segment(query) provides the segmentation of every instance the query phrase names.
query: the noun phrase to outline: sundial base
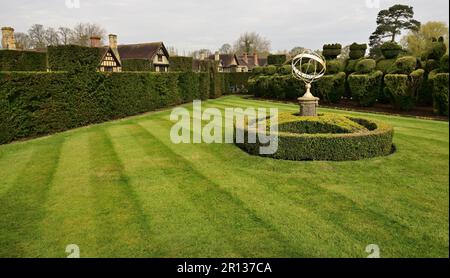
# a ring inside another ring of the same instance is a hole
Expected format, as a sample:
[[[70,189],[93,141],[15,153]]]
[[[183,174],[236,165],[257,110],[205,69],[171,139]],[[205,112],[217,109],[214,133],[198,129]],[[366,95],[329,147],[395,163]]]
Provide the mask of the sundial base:
[[[316,97],[300,97],[298,99],[300,107],[300,116],[317,116],[317,108],[319,105],[319,101],[320,99]]]

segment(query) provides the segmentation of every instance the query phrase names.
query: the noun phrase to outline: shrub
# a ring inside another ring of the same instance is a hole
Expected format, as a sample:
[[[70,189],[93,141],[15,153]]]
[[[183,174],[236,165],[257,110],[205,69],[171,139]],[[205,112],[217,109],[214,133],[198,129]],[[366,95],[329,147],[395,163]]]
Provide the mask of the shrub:
[[[291,74],[292,70],[292,66],[290,65],[284,65],[278,68],[278,73],[282,75],[286,75]]]
[[[348,76],[348,81],[349,87],[352,95],[355,100],[362,106],[373,106],[376,102],[380,94],[381,86],[382,86],[383,74],[381,71],[376,71],[370,74],[360,74],[354,73]]]
[[[228,93],[246,93],[248,89],[248,81],[251,75],[251,73],[245,72],[237,72],[235,73],[221,73],[224,77],[224,91]]]
[[[347,64],[345,68],[345,72],[348,74],[350,74],[356,71],[356,64],[360,61],[362,60],[360,59],[356,60],[347,60]]]
[[[440,72],[447,73],[449,72],[449,54],[444,55],[441,59],[440,64]]]
[[[438,73],[432,72],[429,78],[431,84],[433,101],[434,112],[439,115],[443,115],[448,116],[449,114],[449,73]]]
[[[402,47],[398,44],[395,42],[386,42],[381,45],[381,51],[383,55],[386,59],[390,59],[395,58],[402,52]]]
[[[48,46],[48,65],[50,70],[55,71],[96,71],[101,61],[102,55],[102,49],[98,48],[86,47],[74,45],[63,45],[59,46]]]
[[[376,67],[376,63],[375,60],[371,59],[363,59],[356,64],[355,69],[356,72],[361,74],[365,74],[370,73],[374,71]]]
[[[151,62],[147,59],[122,59],[122,71],[127,72],[138,72],[149,71],[153,71],[153,66]]]
[[[257,66],[259,67],[254,67],[252,71],[252,73],[256,75],[257,74],[262,74],[264,70],[264,67],[263,67]]]
[[[403,110],[409,110],[414,107],[416,101],[418,97],[419,90],[421,87],[423,79],[424,72],[423,68],[415,71],[409,75],[403,74],[387,74],[384,78],[385,87],[390,95],[393,105],[397,108]]]
[[[277,67],[273,65],[270,65],[263,68],[263,73],[266,75],[272,75],[276,73],[277,71]]]
[[[313,86],[313,90],[317,95],[322,100],[327,103],[336,103],[340,101],[345,93],[345,87],[346,75],[344,72],[340,72],[340,73],[332,75],[326,75],[324,76],[316,82],[315,82]]]
[[[0,50],[0,71],[47,71],[47,55],[46,53],[31,51],[5,50]]]
[[[285,63],[287,59],[287,56],[284,54],[279,54],[275,55],[270,55],[267,57],[267,61],[268,65],[281,65]]]
[[[394,64],[388,71],[388,73],[395,74],[409,74],[413,72],[417,67],[417,58],[412,56],[405,56],[397,59]]]
[[[294,115],[284,116],[284,114],[280,114],[279,121],[280,128],[287,121],[304,131],[313,131],[309,133],[305,133],[282,131],[278,131],[278,150],[273,154],[263,156],[279,159],[303,161],[301,160],[326,160],[337,161],[356,160],[381,156],[389,155],[392,151],[393,146],[392,141],[394,132],[392,127],[381,122],[368,120],[359,118],[347,118],[345,121],[342,116],[326,114],[315,117],[297,117]],[[268,144],[261,144],[258,139],[256,143],[237,143],[240,148],[253,155],[260,155],[259,148]],[[341,125],[347,125],[352,120],[353,124],[360,126],[359,131],[351,133],[340,133],[343,129]],[[245,125],[244,129],[245,141],[246,142],[250,132]],[[317,130],[325,133],[315,133]],[[293,116],[297,119],[292,120]]]
[[[75,74],[68,72],[49,73],[11,72],[1,72],[0,78],[0,143],[6,143],[20,138],[31,137],[52,133],[86,125],[138,114],[174,105],[200,97],[204,99],[209,95],[209,75],[205,73],[168,73],[162,74],[150,73],[116,73],[82,72]]]
[[[437,40],[434,40],[430,48],[427,52],[427,58],[430,59],[436,60],[438,61],[446,54],[447,48],[444,42],[444,40],[442,37]]]
[[[360,44],[354,43],[350,45],[350,50],[349,55],[350,59],[355,60],[359,59],[364,57],[367,49],[367,44]]]
[[[377,64],[376,69],[381,71],[386,74],[387,73],[391,71],[393,69],[396,59],[382,59],[377,62]]]
[[[188,72],[192,71],[193,58],[192,57],[172,56],[169,61],[170,63],[170,71],[175,72]]]
[[[337,56],[341,54],[342,49],[342,45],[340,44],[326,44],[323,46],[323,50],[322,55],[327,59],[333,59],[337,58]]]
[[[334,60],[327,61],[326,64],[327,67],[326,74],[336,74],[340,72],[344,71],[344,66],[343,61],[338,59],[334,59]]]

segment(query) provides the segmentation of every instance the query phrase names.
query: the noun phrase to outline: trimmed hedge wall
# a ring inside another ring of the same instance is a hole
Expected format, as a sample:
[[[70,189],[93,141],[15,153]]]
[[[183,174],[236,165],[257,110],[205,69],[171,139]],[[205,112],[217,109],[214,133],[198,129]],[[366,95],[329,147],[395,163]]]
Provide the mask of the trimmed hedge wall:
[[[283,65],[287,60],[287,55],[283,54],[279,54],[275,55],[269,55],[267,59],[268,65]]]
[[[122,71],[127,72],[137,72],[150,71],[154,71],[154,68],[151,62],[147,59],[122,59]]]
[[[0,74],[0,137],[0,143],[6,143],[17,139],[48,134],[86,125],[129,116],[191,101],[198,98],[205,99],[209,98],[209,75],[205,73],[166,73],[162,74],[150,73],[113,73],[105,74],[97,72],[84,72],[77,74],[66,72],[53,73],[4,72]]]
[[[385,75],[384,80],[385,87],[386,93],[390,96],[392,104],[397,108],[403,110],[407,111],[413,108],[419,95],[419,91],[422,85],[424,73],[424,69],[420,69],[413,72],[409,75],[403,74],[389,74]]]
[[[0,50],[0,71],[47,71],[47,54],[42,52],[27,51],[9,50]]]
[[[364,57],[367,49],[367,44],[360,44],[354,43],[350,45],[350,50],[349,55],[350,59],[355,60],[360,59]]]
[[[170,62],[170,71],[175,72],[188,72],[192,71],[193,59],[192,57],[174,56],[172,58],[171,56],[169,60]]]
[[[262,155],[264,156],[278,159],[302,161],[303,160],[321,160],[340,161],[357,160],[392,154],[393,145],[392,143],[394,131],[392,127],[381,122],[367,120],[358,118],[351,118],[352,121],[366,128],[366,131],[360,131],[353,133],[326,133],[310,134],[278,131],[278,148],[277,152],[271,155]],[[256,143],[238,143],[237,145],[245,151],[253,155],[259,155],[259,148],[262,146],[267,146],[267,144],[261,144],[258,139]],[[300,125],[308,122],[315,121],[325,116],[317,117],[303,117],[298,119]],[[248,142],[249,132],[247,127],[244,128],[245,142]],[[280,113],[280,119],[284,116]],[[283,121],[279,121],[280,126]],[[337,124],[334,121],[333,125]]]
[[[102,49],[98,48],[86,47],[74,45],[64,45],[60,46],[48,46],[48,65],[50,70],[55,71],[96,71],[98,67],[102,57]]]
[[[439,115],[449,116],[449,73],[431,73],[429,79],[431,86],[432,90],[433,102],[434,112]]]
[[[380,95],[381,87],[382,89],[383,73],[380,71],[376,71],[370,74],[360,74],[354,73],[348,76],[348,81],[349,87],[351,91],[352,97],[362,106],[373,106],[376,102]]]

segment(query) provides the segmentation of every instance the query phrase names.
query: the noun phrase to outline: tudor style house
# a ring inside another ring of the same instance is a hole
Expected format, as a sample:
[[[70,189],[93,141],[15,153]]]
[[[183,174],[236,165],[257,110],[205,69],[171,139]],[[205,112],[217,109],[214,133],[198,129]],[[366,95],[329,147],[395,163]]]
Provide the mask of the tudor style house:
[[[248,72],[253,70],[253,68],[260,66],[267,66],[267,58],[259,58],[257,54],[250,55],[246,54],[243,54],[239,56],[235,54],[219,54],[219,51],[214,54],[207,57],[201,56],[199,60],[193,60],[193,71],[200,71],[199,61],[204,60],[212,60],[217,62],[218,66],[218,72]]]
[[[91,47],[97,47],[101,49],[101,59],[99,62],[98,70],[102,72],[122,72],[122,65],[121,61],[120,56],[117,50],[117,36],[110,33],[109,38],[109,46],[101,46],[101,37],[90,37],[91,43]]]
[[[245,53],[237,57],[238,61],[240,67],[242,67],[244,72],[251,71],[256,67],[262,66],[266,66],[267,64],[267,58],[259,58],[257,54],[255,53],[251,55]]]
[[[169,72],[169,54],[166,48],[162,42],[153,42],[151,43],[131,44],[118,46],[118,53],[123,61],[129,59],[138,60],[148,60],[156,72]]]

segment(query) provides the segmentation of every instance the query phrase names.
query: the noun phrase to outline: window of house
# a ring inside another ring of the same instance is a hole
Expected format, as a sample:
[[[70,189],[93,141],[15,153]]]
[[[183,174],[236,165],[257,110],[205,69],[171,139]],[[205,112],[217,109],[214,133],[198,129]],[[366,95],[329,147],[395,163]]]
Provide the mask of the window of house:
[[[159,54],[158,55],[158,62],[162,62],[163,60],[163,55]]]

